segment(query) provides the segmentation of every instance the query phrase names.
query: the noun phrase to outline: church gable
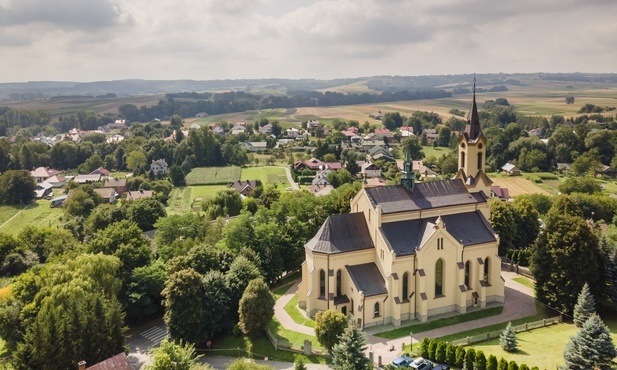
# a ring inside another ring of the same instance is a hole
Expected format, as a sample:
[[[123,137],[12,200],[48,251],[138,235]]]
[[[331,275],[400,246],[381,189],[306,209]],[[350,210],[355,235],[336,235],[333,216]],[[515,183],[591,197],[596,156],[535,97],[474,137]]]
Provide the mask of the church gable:
[[[374,247],[363,213],[351,213],[347,214],[335,215],[328,217],[317,233],[310,241],[306,243],[305,248],[314,252],[330,254],[343,253],[372,248]]]

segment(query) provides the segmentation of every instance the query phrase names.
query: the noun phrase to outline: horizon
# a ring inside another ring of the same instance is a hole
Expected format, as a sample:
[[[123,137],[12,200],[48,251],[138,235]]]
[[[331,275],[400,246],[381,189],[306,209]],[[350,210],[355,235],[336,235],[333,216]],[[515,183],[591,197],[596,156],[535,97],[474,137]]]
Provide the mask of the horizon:
[[[129,80],[170,80],[311,79],[325,80],[363,76],[425,76],[471,74],[475,72],[516,74],[524,73],[613,73],[617,59],[617,24],[613,18],[617,11],[617,1],[591,0],[581,3],[575,0],[524,0],[514,3],[473,0],[464,3],[454,0],[421,1],[377,0],[209,0],[178,0],[171,4],[162,0],[61,0],[50,2],[31,0],[0,0],[0,50],[5,57],[0,77],[0,83],[41,82],[87,82]]]

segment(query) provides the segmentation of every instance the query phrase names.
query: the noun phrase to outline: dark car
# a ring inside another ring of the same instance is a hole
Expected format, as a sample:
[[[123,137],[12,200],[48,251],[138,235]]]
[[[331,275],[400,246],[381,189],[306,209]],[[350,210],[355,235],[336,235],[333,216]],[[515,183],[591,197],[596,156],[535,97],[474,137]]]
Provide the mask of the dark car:
[[[433,370],[450,370],[450,366],[448,365],[442,364],[438,364],[433,367]]]
[[[412,362],[413,362],[413,358],[412,358],[408,356],[401,356],[399,357],[398,357],[392,361],[392,365],[396,367],[409,367]]]

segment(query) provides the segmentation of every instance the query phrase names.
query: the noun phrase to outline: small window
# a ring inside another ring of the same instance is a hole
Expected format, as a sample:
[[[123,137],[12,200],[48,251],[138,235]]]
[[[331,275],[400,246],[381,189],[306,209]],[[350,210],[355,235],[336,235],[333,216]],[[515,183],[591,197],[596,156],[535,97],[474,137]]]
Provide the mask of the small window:
[[[460,164],[460,168],[464,168],[465,166],[465,152],[461,152],[460,155],[461,162]]]
[[[341,296],[342,294],[342,276],[340,268],[337,272],[336,278],[337,296]]]
[[[377,303],[375,303],[374,308],[374,317],[379,317],[380,315],[380,305],[377,301]]]
[[[354,311],[354,301],[355,300],[351,299],[350,304],[350,311],[353,315]]]
[[[483,155],[482,153],[478,153],[477,156],[477,164],[478,170],[482,170],[483,164],[483,159],[482,161]]]
[[[436,262],[435,271],[435,297],[439,297],[443,296],[443,261],[444,260],[440,259]]]
[[[321,268],[319,275],[320,283],[319,298],[325,298],[325,271],[322,269]]]
[[[486,284],[490,284],[490,268],[489,263],[490,261],[488,257],[487,257],[484,262],[484,281]]]
[[[402,288],[402,297],[403,301],[407,301],[408,300],[408,296],[409,276],[408,272],[405,272],[403,275]]]
[[[468,260],[465,264],[465,285],[468,290],[471,289],[470,283],[471,275],[471,262],[469,261]]]

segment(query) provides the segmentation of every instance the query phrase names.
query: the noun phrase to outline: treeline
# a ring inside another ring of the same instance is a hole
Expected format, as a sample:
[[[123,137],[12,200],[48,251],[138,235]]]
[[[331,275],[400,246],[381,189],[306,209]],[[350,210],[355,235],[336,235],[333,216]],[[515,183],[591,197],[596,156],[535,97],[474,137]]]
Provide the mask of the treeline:
[[[145,122],[157,118],[169,117],[175,114],[185,117],[191,117],[202,112],[213,115],[260,109],[287,108],[314,106],[325,106],[363,104],[408,100],[431,99],[451,97],[451,93],[444,90],[430,89],[411,91],[387,92],[380,94],[344,94],[336,92],[300,91],[291,91],[285,96],[262,96],[241,91],[211,94],[206,93],[202,94],[194,93],[168,94],[167,100],[160,100],[158,104],[150,107],[144,106],[138,107],[132,104],[126,104],[119,107],[119,112],[126,118],[131,121]],[[178,100],[174,98],[182,98],[201,99],[197,101]]]

